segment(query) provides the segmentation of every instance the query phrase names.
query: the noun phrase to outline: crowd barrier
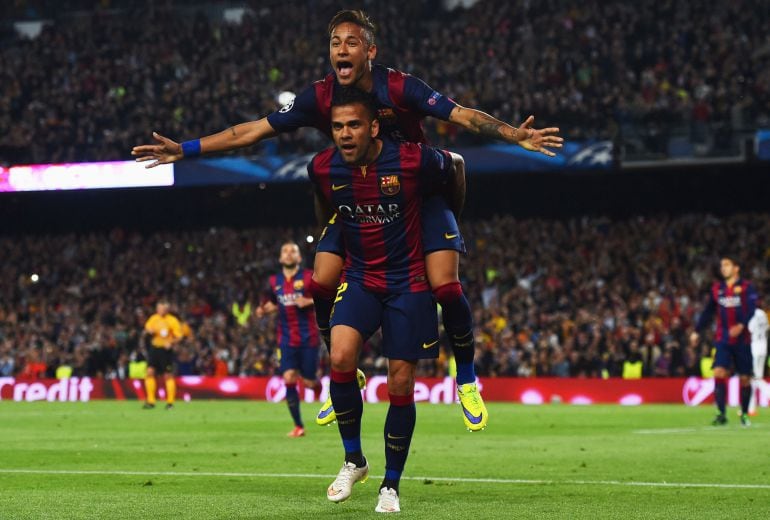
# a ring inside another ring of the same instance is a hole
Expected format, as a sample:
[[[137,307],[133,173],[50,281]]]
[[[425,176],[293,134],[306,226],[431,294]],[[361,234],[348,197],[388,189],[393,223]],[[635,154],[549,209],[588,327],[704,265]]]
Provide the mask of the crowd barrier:
[[[656,403],[695,405],[713,402],[713,379],[689,378],[664,378],[629,380],[617,379],[527,378],[480,378],[479,383],[486,402],[509,402],[534,405],[563,403],[577,405],[604,404],[638,405]],[[85,402],[93,399],[144,400],[145,394],[143,380],[95,379],[89,377],[62,379],[25,380],[12,377],[0,377],[0,400],[15,401]],[[181,400],[240,399],[280,402],[285,396],[285,388],[281,377],[230,377],[220,378],[193,376],[177,377],[177,394]],[[435,404],[456,402],[456,388],[453,378],[418,378],[415,387],[415,401]],[[386,377],[382,376],[370,377],[363,395],[365,402],[387,401]],[[301,388],[301,394],[306,402],[325,400],[328,394],[329,379],[325,377],[320,395],[307,388]],[[739,381],[734,376],[728,383],[728,404],[736,407],[739,402]],[[758,406],[767,407],[770,400],[770,383],[765,380],[758,384]],[[163,385],[159,384],[159,396],[163,399]]]

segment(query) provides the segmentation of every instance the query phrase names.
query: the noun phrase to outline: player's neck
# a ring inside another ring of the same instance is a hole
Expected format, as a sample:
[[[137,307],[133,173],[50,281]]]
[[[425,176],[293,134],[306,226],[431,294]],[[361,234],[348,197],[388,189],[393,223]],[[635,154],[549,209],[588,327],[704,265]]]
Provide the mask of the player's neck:
[[[354,87],[365,92],[371,92],[373,89],[373,74],[372,69],[370,64],[369,64],[366,71],[359,80],[355,82]]]
[[[725,281],[728,286],[731,287],[736,284],[739,278],[738,276],[732,276],[734,277],[727,278]]]
[[[380,154],[382,150],[383,146],[383,142],[379,139],[375,138],[372,144],[369,148],[366,154],[356,166],[368,166],[372,164],[376,161]]]
[[[297,273],[299,269],[298,265],[292,268],[283,267],[282,270],[285,279],[286,278],[293,278]]]

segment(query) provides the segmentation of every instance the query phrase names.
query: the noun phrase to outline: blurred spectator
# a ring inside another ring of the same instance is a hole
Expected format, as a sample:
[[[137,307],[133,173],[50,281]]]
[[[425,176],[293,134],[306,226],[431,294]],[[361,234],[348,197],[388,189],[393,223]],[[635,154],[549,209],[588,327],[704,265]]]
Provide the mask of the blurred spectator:
[[[622,377],[629,363],[641,363],[640,375],[658,377],[700,375],[708,377],[711,363],[709,338],[692,345],[687,334],[700,310],[724,244],[731,244],[746,261],[744,274],[764,293],[770,286],[770,218],[766,215],[738,215],[722,218],[700,214],[676,216],[640,217],[616,221],[605,218],[558,220],[499,218],[463,223],[468,252],[460,271],[475,311],[476,367],[480,376],[519,377]],[[0,254],[5,266],[0,282],[0,376],[54,377],[61,366],[71,367],[73,376],[125,377],[147,358],[138,336],[160,293],[168,297],[176,313],[188,326],[176,358],[179,375],[272,375],[276,367],[273,317],[251,318],[241,325],[233,314],[232,302],[244,302],[261,290],[260,281],[276,268],[272,252],[286,239],[313,233],[310,229],[269,228],[240,230],[213,228],[209,230],[142,234],[125,231],[0,239]],[[379,354],[381,340],[376,334],[364,347],[360,364],[368,373],[382,373],[385,366]],[[448,372],[448,360],[419,364],[420,374],[440,377]],[[303,257],[312,259],[312,247],[303,242]]]
[[[737,134],[770,123],[770,3],[762,1],[678,0],[574,0],[538,2],[480,1],[448,13],[439,1],[396,0],[365,3],[378,28],[378,62],[415,74],[460,103],[484,109],[501,120],[517,123],[535,113],[538,126],[560,126],[567,139],[622,139],[628,153],[666,153],[670,137],[686,136],[702,154],[732,149]],[[284,90],[297,92],[328,72],[326,23],[340,7],[331,0],[307,0],[303,2],[262,1],[237,23],[204,17],[202,2],[108,2],[28,0],[0,8],[3,18],[43,18],[51,21],[35,39],[0,31],[0,163],[60,162],[126,159],[132,146],[147,141],[153,130],[180,140],[213,133],[237,123],[261,117],[278,108],[277,95]],[[327,141],[315,131],[306,129],[261,146],[266,149],[315,151]],[[431,139],[445,146],[474,142],[476,137],[431,119],[426,121]],[[151,16],[152,23],[126,23]]]

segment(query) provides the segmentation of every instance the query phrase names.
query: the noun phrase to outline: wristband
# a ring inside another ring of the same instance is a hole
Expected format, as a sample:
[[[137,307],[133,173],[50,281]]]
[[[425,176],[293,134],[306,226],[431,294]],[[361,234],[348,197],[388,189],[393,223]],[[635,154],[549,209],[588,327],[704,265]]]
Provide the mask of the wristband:
[[[194,139],[196,140],[186,141],[180,144],[183,152],[184,157],[196,157],[201,155],[201,143],[200,139]]]

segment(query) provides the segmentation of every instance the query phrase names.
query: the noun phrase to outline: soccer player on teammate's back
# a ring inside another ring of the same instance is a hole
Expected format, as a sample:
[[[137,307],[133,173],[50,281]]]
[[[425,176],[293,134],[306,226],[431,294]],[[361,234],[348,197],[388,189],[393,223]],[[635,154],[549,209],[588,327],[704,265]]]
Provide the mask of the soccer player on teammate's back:
[[[182,325],[176,317],[169,312],[169,303],[165,300],[159,300],[156,305],[156,312],[147,321],[144,328],[144,333],[151,336],[151,344],[148,354],[148,363],[145,381],[146,401],[143,408],[150,409],[155,407],[156,399],[156,375],[163,375],[166,392],[166,409],[173,408],[176,391],[176,384],[174,378],[174,347],[183,337]]]
[[[299,373],[306,387],[313,388],[316,394],[320,394],[320,384],[317,379],[319,336],[313,306],[313,301],[309,294],[312,271],[300,268],[302,259],[298,245],[294,242],[288,241],[281,246],[279,260],[281,271],[269,277],[270,299],[259,306],[256,310],[257,317],[261,317],[265,314],[278,313],[277,320],[276,340],[280,349],[280,368],[286,388],[286,401],[295,426],[288,437],[301,437],[305,435],[304,426],[300,413],[300,399],[297,386]]]
[[[724,280],[714,282],[711,288],[708,302],[697,323],[691,339],[695,343],[700,333],[716,313],[716,327],[715,334],[716,352],[714,360],[715,398],[718,414],[712,424],[721,425],[728,423],[725,411],[727,392],[727,381],[732,367],[739,376],[740,385],[741,424],[745,426],[750,426],[748,411],[751,389],[752,361],[748,323],[755,313],[757,294],[753,285],[740,277],[740,265],[734,256],[723,256],[720,262],[720,273]]]
[[[356,380],[357,361],[364,341],[381,327],[383,335],[382,354],[388,358],[388,389],[390,404],[384,428],[386,472],[379,494],[376,512],[395,512],[400,510],[399,483],[407,458],[416,422],[414,399],[415,370],[418,359],[435,358],[438,354],[438,328],[436,308],[427,278],[421,236],[421,205],[427,190],[462,172],[462,158],[421,145],[377,138],[379,126],[371,96],[355,88],[336,89],[331,111],[332,133],[336,147],[317,154],[308,166],[309,177],[315,183],[317,197],[337,212],[345,244],[344,282],[339,285],[331,319],[331,377],[330,392],[345,453],[345,461],[337,477],[327,490],[327,499],[338,503],[350,497],[354,483],[367,479],[369,468],[362,450],[360,434],[363,404]]]
[[[531,116],[517,129],[481,111],[460,106],[413,76],[372,63],[377,53],[373,25],[363,11],[340,11],[329,24],[330,42],[330,59],[335,72],[305,90],[290,104],[260,120],[238,125],[220,133],[180,144],[155,134],[160,144],[137,146],[132,151],[139,161],[154,161],[150,166],[173,162],[185,157],[249,146],[267,138],[305,126],[313,126],[328,134],[331,97],[338,86],[354,86],[375,95],[383,133],[400,140],[425,142],[420,122],[428,115],[448,121],[475,133],[521,146],[528,150],[554,155],[548,148],[562,147],[557,128],[531,129]],[[451,208],[442,196],[431,197],[424,207],[426,265],[428,280],[442,308],[444,322],[458,366],[457,376],[458,392],[463,409],[466,427],[473,431],[483,429],[487,421],[487,413],[475,382],[473,359],[472,313],[458,277],[459,255],[464,247],[455,216],[459,215],[464,199],[464,180],[453,186],[447,197],[452,201]],[[335,240],[334,226],[329,226],[330,232],[319,242],[314,269],[314,296],[317,316],[322,333],[328,330],[329,313],[343,263],[342,245]],[[317,421],[320,425],[334,420],[333,411],[324,404]],[[467,409],[484,412],[480,421],[474,423],[468,420]]]

